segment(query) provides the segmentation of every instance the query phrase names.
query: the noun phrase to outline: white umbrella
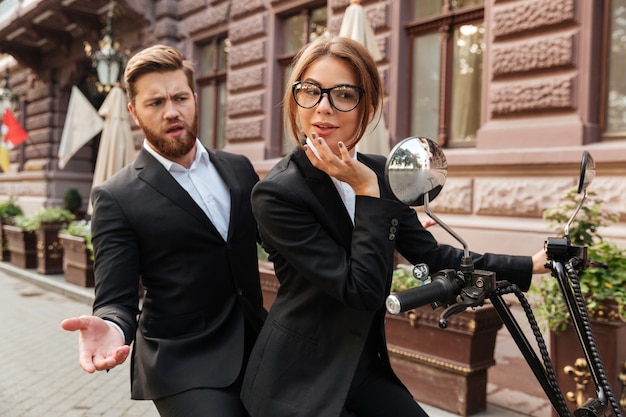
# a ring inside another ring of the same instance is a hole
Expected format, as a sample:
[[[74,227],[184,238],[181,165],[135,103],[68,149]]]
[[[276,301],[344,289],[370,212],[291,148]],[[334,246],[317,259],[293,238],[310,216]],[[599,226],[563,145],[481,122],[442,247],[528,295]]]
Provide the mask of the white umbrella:
[[[104,122],[97,111],[89,101],[76,86],[73,86],[71,92],[63,131],[58,151],[58,156],[59,160],[58,164],[60,169],[63,169],[72,156],[102,130]]]
[[[376,62],[381,60],[382,56],[379,49],[371,26],[363,8],[360,0],[351,0],[350,5],[346,8],[339,35],[350,38],[357,41],[366,47]],[[363,153],[370,153],[387,155],[390,151],[389,146],[389,134],[386,128],[384,118],[382,112],[382,101],[376,113],[365,134],[357,146],[357,151]]]
[[[127,106],[127,99],[125,94],[120,87],[115,86],[111,90],[98,111],[105,119],[98,151],[92,184],[92,188],[102,183],[116,172],[133,160],[135,153],[130,123],[130,118]],[[90,202],[88,211],[91,212],[92,207]]]

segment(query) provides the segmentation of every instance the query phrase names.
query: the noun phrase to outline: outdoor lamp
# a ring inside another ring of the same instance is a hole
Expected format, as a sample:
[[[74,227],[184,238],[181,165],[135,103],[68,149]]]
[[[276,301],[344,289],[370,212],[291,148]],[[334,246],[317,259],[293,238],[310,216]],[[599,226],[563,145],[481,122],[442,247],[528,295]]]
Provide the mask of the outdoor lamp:
[[[2,85],[0,88],[0,118],[1,120],[7,107],[11,112],[14,112],[17,105],[17,98],[9,88],[9,70],[7,67],[6,70]]]
[[[98,85],[97,87],[99,92],[108,92],[115,84],[118,80],[119,75],[121,71],[123,60],[123,56],[119,49],[119,44],[113,41],[112,31],[113,23],[113,17],[114,1],[111,0],[107,17],[107,23],[103,39],[99,41],[99,45],[100,49],[91,54],[91,45],[85,42],[85,51],[92,59],[93,66],[96,70],[98,78]]]

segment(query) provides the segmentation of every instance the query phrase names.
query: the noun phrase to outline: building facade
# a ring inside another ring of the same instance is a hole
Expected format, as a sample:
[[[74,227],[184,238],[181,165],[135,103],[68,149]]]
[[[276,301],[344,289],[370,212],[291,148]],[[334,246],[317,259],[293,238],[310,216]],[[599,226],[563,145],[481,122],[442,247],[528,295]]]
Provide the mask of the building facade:
[[[626,245],[626,79],[626,0],[361,0],[375,35],[382,58],[378,62],[385,89],[383,122],[389,132],[389,147],[409,136],[426,136],[442,144],[449,166],[447,184],[430,208],[469,243],[470,250],[530,254],[536,252],[550,232],[541,211],[557,205],[567,189],[575,186],[583,150],[589,151],[597,164],[597,175],[591,187],[621,219],[602,234]],[[281,102],[292,57],[303,44],[317,36],[339,33],[348,0],[115,0],[112,34],[127,55],[156,42],[176,46],[196,64],[201,139],[206,145],[249,156],[262,177],[294,145],[283,133]],[[77,153],[63,170],[58,169],[57,154],[72,86],[77,85],[97,108],[103,97],[94,90],[95,76],[84,47],[85,41],[96,48],[105,27],[110,0],[1,0],[0,5],[0,52],[5,54],[0,70],[8,67],[10,88],[19,98],[15,114],[29,133],[28,141],[11,151],[11,171],[0,174],[0,197],[14,196],[28,212],[43,205],[59,204],[67,188],[76,187],[85,197],[89,193],[97,149],[97,137]],[[457,244],[440,228],[431,229],[442,242]],[[142,135],[134,126],[136,149],[142,144]]]

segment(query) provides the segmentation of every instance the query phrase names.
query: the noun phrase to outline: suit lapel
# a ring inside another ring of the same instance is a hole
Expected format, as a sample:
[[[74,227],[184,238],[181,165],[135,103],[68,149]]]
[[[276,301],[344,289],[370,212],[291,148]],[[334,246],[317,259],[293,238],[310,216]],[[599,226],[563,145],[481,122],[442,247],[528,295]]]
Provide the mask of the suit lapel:
[[[134,166],[138,172],[138,178],[144,181],[174,204],[180,207],[192,216],[208,226],[219,235],[213,224],[203,211],[195,202],[191,197],[155,158],[142,148],[135,161]]]
[[[213,150],[207,149],[211,160],[219,174],[228,188],[231,201],[230,208],[230,212],[228,236],[229,240],[236,226],[236,220],[239,214],[238,210],[241,206],[241,192],[239,184],[237,180],[236,175],[232,168],[225,160],[221,158],[219,154]]]
[[[310,188],[320,204],[319,217],[332,224],[327,229],[330,233],[334,233],[334,237],[348,252],[350,249],[351,239],[353,228],[353,223],[343,202],[334,184],[329,176],[312,165],[303,151],[298,148],[294,153],[294,159],[300,170],[307,184]]]

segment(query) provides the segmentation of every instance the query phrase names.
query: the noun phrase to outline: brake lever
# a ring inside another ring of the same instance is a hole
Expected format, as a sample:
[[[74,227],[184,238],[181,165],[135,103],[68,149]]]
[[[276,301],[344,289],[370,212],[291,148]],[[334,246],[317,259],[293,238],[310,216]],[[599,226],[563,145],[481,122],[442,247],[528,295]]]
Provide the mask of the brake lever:
[[[464,311],[468,308],[482,306],[486,297],[485,289],[474,286],[470,286],[464,288],[457,298],[458,302],[447,307],[440,316],[439,323],[439,328],[447,328],[448,324],[447,319],[451,316]]]

